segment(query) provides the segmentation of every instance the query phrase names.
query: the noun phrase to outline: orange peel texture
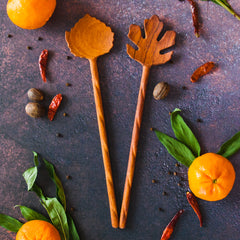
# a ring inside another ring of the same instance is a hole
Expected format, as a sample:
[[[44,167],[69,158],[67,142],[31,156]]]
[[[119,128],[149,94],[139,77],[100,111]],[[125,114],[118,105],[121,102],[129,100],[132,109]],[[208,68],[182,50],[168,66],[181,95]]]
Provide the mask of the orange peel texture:
[[[39,239],[44,240],[61,240],[61,238],[57,229],[50,223],[45,221],[39,220],[33,220],[25,223],[19,230],[16,236],[16,240],[35,240]]]
[[[11,21],[16,25],[24,29],[36,29],[41,27],[44,26],[49,19],[52,15],[55,9],[56,5],[56,0],[8,0],[7,7],[7,13]]]
[[[214,153],[207,153],[195,159],[189,168],[188,173],[189,187],[196,197],[209,201],[217,201],[222,199],[226,197],[230,192],[234,184],[235,180],[235,171],[232,164],[229,160],[222,156]]]

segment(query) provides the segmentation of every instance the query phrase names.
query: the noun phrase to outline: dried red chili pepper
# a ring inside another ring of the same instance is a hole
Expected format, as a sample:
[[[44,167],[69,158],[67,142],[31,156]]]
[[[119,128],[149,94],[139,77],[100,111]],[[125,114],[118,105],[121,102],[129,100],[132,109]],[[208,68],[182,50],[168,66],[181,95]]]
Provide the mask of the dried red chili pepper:
[[[39,57],[39,67],[41,76],[44,82],[46,82],[46,70],[48,55],[48,50],[44,49],[41,53]]]
[[[199,207],[198,203],[196,198],[192,192],[187,192],[186,195],[188,201],[191,206],[198,217],[200,222],[200,227],[202,227],[202,217]]]
[[[213,62],[208,62],[204,64],[194,71],[194,72],[191,77],[191,81],[194,82],[198,81],[199,78],[205,75],[211,71],[215,65]]]
[[[185,211],[183,210],[179,210],[169,223],[166,228],[165,228],[161,237],[161,240],[168,240],[173,232],[175,226],[178,219],[182,214]]]
[[[62,99],[62,95],[60,94],[57,95],[53,98],[51,103],[49,107],[48,114],[49,121],[50,120],[52,121],[53,120],[57,110],[59,107],[61,103]]]
[[[196,2],[195,2],[192,0],[188,0],[189,4],[190,2],[191,7],[192,17],[194,29],[195,35],[198,39],[199,35],[200,37],[199,32],[199,26],[198,11],[197,6]]]

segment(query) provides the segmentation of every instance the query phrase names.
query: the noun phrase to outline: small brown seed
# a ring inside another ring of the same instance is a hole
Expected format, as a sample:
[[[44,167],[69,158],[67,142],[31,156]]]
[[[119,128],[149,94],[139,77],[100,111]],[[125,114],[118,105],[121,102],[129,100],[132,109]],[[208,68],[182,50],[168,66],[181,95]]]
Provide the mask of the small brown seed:
[[[168,83],[164,82],[159,82],[161,83],[158,83],[155,87],[153,91],[153,97],[157,100],[163,99],[168,95],[170,88]]]
[[[68,87],[73,86],[69,83],[64,84]]]
[[[27,46],[27,48],[28,50],[32,50],[32,47],[31,46]]]
[[[165,191],[161,194],[164,196],[168,195],[167,194]]]
[[[29,89],[27,93],[29,100],[36,102],[38,101],[42,101],[44,99],[44,95],[43,94],[40,90],[34,88],[30,88],[32,89]]]
[[[173,176],[177,176],[177,172],[172,173],[175,175]]]
[[[35,103],[31,102],[27,104],[25,108],[26,113],[31,117],[36,118],[44,116],[45,112],[45,110],[43,106],[38,103]]]
[[[178,167],[180,166],[179,163],[176,163],[175,166]]]
[[[156,183],[157,181],[154,179],[152,179],[152,183]]]
[[[67,113],[63,113],[64,118],[65,117],[69,115]]]
[[[67,180],[71,179],[71,177],[72,176],[68,175],[66,177]]]
[[[44,39],[42,37],[38,37],[38,41],[42,41]]]

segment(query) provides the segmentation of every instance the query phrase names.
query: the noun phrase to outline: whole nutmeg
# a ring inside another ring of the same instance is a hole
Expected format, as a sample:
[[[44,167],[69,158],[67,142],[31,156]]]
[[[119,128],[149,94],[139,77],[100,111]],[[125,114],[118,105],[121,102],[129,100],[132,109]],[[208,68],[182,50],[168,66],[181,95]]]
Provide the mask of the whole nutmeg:
[[[161,83],[158,83],[155,87],[153,91],[153,97],[157,100],[163,99],[168,95],[170,88],[168,83],[164,82],[159,82]]]
[[[36,102],[38,101],[42,101],[44,99],[44,95],[43,94],[40,90],[34,88],[30,88],[32,89],[29,89],[27,93],[29,100]]]
[[[31,117],[34,118],[36,118],[44,116],[45,112],[45,110],[43,106],[38,103],[35,103],[31,102],[27,104],[25,108],[26,113]]]

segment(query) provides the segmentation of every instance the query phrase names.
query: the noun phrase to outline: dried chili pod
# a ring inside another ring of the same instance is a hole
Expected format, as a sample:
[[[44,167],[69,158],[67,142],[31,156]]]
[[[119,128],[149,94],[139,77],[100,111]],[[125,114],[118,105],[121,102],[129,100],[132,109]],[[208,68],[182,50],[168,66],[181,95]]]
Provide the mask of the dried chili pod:
[[[191,81],[194,82],[198,81],[199,78],[205,75],[211,71],[215,65],[213,62],[208,62],[204,64],[195,70],[191,77]]]
[[[168,240],[173,232],[175,226],[177,221],[184,211],[183,209],[181,210],[179,210],[169,223],[164,230],[162,236],[161,235],[161,240]]]
[[[46,71],[48,56],[48,50],[44,49],[41,53],[39,57],[39,67],[41,76],[44,82],[46,82]]]
[[[53,120],[58,108],[59,108],[60,105],[62,100],[62,96],[61,94],[57,94],[52,100],[51,104],[49,105],[48,116],[49,120],[51,121]]]
[[[199,207],[197,200],[193,193],[188,191],[186,194],[187,199],[189,203],[198,217],[200,222],[200,227],[202,227],[202,217]]]
[[[195,35],[198,39],[199,35],[200,37],[199,32],[199,26],[198,11],[196,2],[192,0],[188,0],[189,4],[190,2],[191,7],[192,17],[194,29]]]

